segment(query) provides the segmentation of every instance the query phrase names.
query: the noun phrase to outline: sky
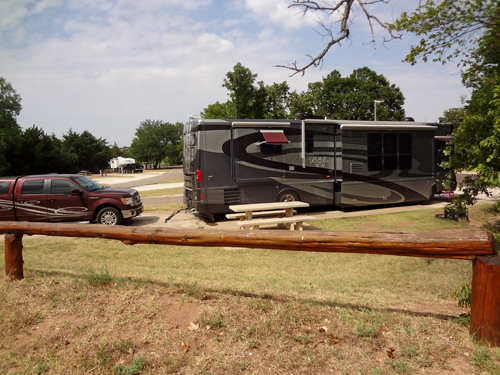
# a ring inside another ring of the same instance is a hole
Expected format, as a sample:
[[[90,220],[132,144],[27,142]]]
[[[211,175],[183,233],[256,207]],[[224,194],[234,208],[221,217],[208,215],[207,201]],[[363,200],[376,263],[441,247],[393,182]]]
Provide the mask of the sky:
[[[316,14],[303,14],[296,8],[289,8],[290,0],[0,0],[0,73],[22,97],[22,110],[17,122],[25,129],[34,125],[60,138],[70,130],[79,133],[87,130],[96,137],[106,139],[110,145],[129,146],[142,120],[159,120],[172,123],[186,121],[190,115],[197,115],[210,104],[228,100],[227,90],[221,86],[225,75],[239,62],[249,69],[268,85],[287,81],[291,90],[305,91],[308,83],[319,81],[334,69],[347,77],[353,70],[366,66],[384,76],[401,89],[406,99],[404,107],[407,115],[418,121],[436,121],[447,108],[461,107],[461,98],[471,94],[461,83],[460,69],[454,64],[426,63],[420,62],[413,66],[402,62],[410,47],[419,41],[413,35],[403,35],[402,39],[383,44],[384,31],[375,28],[376,50],[369,43],[372,39],[368,25],[357,7],[349,39],[331,50],[320,67],[310,69],[303,75],[290,76],[292,72],[275,65],[304,64],[309,62],[308,54],[313,55],[323,50],[328,39],[322,38]],[[367,8],[383,21],[391,22],[404,10],[409,12],[417,7],[419,0],[393,0],[388,4],[374,4]],[[324,23],[336,22],[335,15],[330,19],[323,19]]]

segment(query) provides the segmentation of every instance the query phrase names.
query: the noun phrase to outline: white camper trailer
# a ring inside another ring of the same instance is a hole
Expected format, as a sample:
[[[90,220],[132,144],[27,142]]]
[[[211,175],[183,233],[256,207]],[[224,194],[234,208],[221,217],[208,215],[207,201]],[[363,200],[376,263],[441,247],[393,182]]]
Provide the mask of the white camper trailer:
[[[110,160],[109,163],[110,167],[112,168],[114,172],[123,172],[123,166],[127,164],[130,164],[135,163],[135,159],[131,158],[129,158],[117,157]]]

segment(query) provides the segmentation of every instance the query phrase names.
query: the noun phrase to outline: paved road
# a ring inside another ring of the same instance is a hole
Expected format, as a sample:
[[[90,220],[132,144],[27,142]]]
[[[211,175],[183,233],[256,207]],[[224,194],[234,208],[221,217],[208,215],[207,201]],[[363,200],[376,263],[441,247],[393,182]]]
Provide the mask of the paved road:
[[[143,178],[131,181],[124,182],[120,183],[113,183],[113,187],[123,187],[132,188],[140,186],[164,183],[168,183],[183,176],[183,172],[182,168],[177,168],[157,176],[147,178]]]

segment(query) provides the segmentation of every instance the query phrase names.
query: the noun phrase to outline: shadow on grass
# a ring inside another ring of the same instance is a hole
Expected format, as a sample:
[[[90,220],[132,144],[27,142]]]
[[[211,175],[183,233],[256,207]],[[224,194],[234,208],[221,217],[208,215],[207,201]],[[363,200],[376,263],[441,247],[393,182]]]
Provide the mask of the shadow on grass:
[[[350,303],[344,303],[333,301],[322,301],[311,298],[297,298],[267,294],[259,294],[226,288],[220,289],[203,288],[198,286],[184,283],[170,283],[154,281],[147,279],[142,279],[127,277],[114,277],[113,280],[119,284],[129,283],[136,284],[146,284],[155,285],[167,288],[177,289],[181,293],[186,293],[197,299],[201,300],[214,299],[215,297],[211,296],[210,293],[220,294],[230,296],[261,299],[282,303],[291,302],[297,302],[301,304],[306,304],[320,306],[336,307],[353,310],[365,310],[373,312],[386,312],[412,316],[428,317],[443,320],[455,320],[459,318],[459,315],[455,315],[427,312],[415,311],[399,308],[380,308],[367,306],[362,304]],[[25,270],[44,277],[66,276],[86,280],[86,275],[84,272],[80,273],[76,273],[60,271],[49,271],[34,268]]]

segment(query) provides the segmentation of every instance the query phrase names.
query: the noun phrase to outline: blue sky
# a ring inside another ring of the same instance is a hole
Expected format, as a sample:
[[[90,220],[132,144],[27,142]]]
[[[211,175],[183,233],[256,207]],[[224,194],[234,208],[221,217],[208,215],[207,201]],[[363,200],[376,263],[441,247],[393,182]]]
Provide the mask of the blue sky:
[[[307,54],[316,54],[325,47],[314,15],[303,16],[295,9],[287,9],[292,0],[41,0],[1,0],[0,7],[0,75],[10,82],[22,98],[23,109],[17,121],[24,129],[34,125],[60,138],[70,129],[79,133],[88,130],[95,136],[105,138],[110,144],[129,145],[140,122],[148,119],[182,123],[191,115],[199,113],[209,104],[227,100],[227,90],[221,87],[225,75],[239,61],[267,84],[287,81],[292,90],[303,91],[309,82],[316,82],[336,68],[344,77],[355,69],[365,66],[387,77],[391,83],[400,87],[406,98],[405,105],[406,114],[418,121],[435,121],[446,109],[461,106],[461,96],[469,94],[463,86],[457,64],[419,63],[414,66],[401,62],[412,44],[419,42],[412,35],[404,35],[402,39],[383,44],[383,31],[375,29],[377,38],[376,51],[367,43],[372,39],[367,25],[358,8],[350,39],[329,52],[321,68],[312,68],[303,76],[290,77],[291,71],[274,67],[296,61],[300,64],[309,62]],[[418,5],[418,0],[394,0],[389,4],[374,5],[370,9],[384,21],[391,21],[404,10],[411,11]]]

